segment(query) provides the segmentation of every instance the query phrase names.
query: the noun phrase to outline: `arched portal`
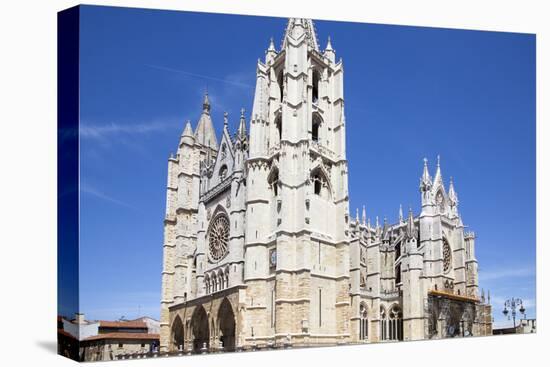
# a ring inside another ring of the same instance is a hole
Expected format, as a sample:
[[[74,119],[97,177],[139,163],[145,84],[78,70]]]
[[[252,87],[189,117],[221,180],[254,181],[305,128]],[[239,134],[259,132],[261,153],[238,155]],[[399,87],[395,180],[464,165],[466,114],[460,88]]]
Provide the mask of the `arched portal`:
[[[219,339],[223,343],[224,351],[233,351],[235,348],[235,316],[231,305],[228,299],[224,298],[218,312]]]
[[[193,336],[193,351],[196,353],[200,353],[203,346],[209,349],[209,332],[208,317],[203,307],[199,306],[194,312],[192,317],[191,324]]]
[[[173,351],[184,350],[184,327],[182,322],[179,316],[176,316],[176,317],[172,325],[171,331],[172,337],[172,349]]]

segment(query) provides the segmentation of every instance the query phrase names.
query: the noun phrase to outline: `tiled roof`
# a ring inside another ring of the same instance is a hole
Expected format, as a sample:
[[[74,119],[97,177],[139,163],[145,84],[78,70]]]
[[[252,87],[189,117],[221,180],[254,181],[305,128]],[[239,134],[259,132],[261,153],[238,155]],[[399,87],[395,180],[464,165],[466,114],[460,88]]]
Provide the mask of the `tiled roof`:
[[[62,329],[58,329],[58,335],[62,335],[66,337],[73,338],[71,339],[76,339],[73,335],[66,331]]]
[[[89,337],[83,340],[88,341],[106,339],[129,340],[159,340],[159,334],[139,333],[117,332],[113,333],[109,333],[101,334]]]
[[[147,326],[145,322],[141,321],[106,321],[100,320],[99,323],[99,327],[118,328],[147,328]]]

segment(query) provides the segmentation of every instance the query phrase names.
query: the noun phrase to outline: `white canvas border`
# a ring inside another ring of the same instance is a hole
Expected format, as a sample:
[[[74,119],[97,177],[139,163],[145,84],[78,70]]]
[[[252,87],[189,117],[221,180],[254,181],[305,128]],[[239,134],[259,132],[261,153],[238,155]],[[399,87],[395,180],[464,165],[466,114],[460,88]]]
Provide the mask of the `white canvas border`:
[[[19,365],[23,361],[30,365],[67,365],[75,363],[55,355],[56,272],[56,12],[77,4],[71,1],[3,2],[0,25],[1,43],[1,104],[0,164],[2,175],[1,245],[3,250],[1,271],[2,287],[2,352],[0,358],[3,365]],[[481,365],[516,365],[534,363],[546,354],[545,316],[548,308],[543,290],[548,271],[544,267],[548,257],[544,245],[550,239],[543,225],[549,222],[548,209],[548,150],[548,119],[550,47],[550,33],[543,1],[396,1],[374,2],[343,0],[337,1],[293,1],[287,0],[175,1],[94,1],[99,5],[109,5],[279,16],[303,16],[320,19],[533,33],[537,34],[537,226],[537,284],[538,334],[407,343],[203,356],[199,357],[113,362],[120,366],[192,366],[222,364],[226,366],[249,365],[275,366],[306,365],[339,366],[343,364],[448,366]]]

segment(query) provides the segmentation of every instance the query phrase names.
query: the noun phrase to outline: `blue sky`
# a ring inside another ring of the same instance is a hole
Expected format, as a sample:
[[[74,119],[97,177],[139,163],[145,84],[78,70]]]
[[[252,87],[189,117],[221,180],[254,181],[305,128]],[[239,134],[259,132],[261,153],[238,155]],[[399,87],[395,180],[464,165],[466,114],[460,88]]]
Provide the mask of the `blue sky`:
[[[323,49],[330,34],[338,58],[344,58],[347,131],[347,154],[349,159],[351,211],[366,204],[368,216],[396,221],[400,204],[418,214],[420,206],[419,182],[423,156],[428,158],[433,175],[436,156],[440,154],[445,184],[453,176],[460,202],[459,207],[464,223],[477,233],[477,255],[480,265],[480,286],[491,291],[496,325],[504,323],[501,311],[505,298],[520,297],[525,301],[529,318],[535,316],[535,35],[321,21],[315,21],[318,37]],[[89,319],[129,318],[144,314],[159,318],[167,158],[174,151],[187,118],[195,125],[200,116],[203,91],[208,87],[215,127],[221,133],[223,111],[229,112],[230,128],[236,129],[241,108],[251,111],[257,58],[263,59],[271,35],[279,48],[287,19],[84,6],[81,14],[81,251],[80,255],[81,309]]]

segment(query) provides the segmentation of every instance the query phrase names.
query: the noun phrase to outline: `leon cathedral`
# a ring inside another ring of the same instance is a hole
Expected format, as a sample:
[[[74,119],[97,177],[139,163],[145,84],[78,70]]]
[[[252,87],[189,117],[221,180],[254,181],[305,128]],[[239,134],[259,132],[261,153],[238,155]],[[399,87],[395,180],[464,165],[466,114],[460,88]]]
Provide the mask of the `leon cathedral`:
[[[169,158],[164,230],[160,342],[162,352],[196,353],[301,346],[329,345],[400,340],[411,340],[492,334],[491,308],[478,288],[478,265],[475,254],[475,234],[466,231],[459,214],[457,194],[452,181],[445,187],[438,159],[433,178],[425,159],[420,180],[421,212],[417,215],[400,211],[398,222],[392,223],[367,220],[365,210],[350,216],[343,86],[344,70],[342,60],[338,61],[329,39],[324,51],[320,49],[312,20],[290,18],[279,51],[271,40],[263,62],[258,60],[253,109],[248,123],[242,110],[236,133],[229,131],[227,113],[219,142],[213,126],[208,95],[204,97],[201,115],[194,130],[188,121],[179,141],[176,155]]]

